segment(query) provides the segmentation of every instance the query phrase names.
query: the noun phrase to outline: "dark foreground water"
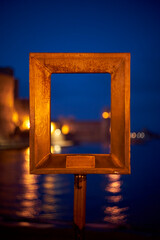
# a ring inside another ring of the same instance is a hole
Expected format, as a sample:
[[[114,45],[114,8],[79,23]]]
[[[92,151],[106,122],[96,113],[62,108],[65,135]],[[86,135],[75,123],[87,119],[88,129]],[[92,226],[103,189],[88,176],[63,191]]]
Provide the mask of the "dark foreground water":
[[[87,191],[86,214],[86,223],[91,226],[108,227],[113,227],[117,228],[121,226],[155,231],[159,231],[160,217],[160,154],[160,141],[156,140],[139,145],[133,145],[131,149],[131,175],[87,175]],[[29,148],[19,151],[14,150],[6,151],[0,151],[0,223],[6,222],[23,224],[52,223],[63,223],[68,224],[72,223],[73,217],[73,187],[74,175],[29,175]],[[87,149],[91,152],[94,148],[96,152],[101,152],[101,146],[97,145],[93,146],[81,146],[84,153]]]

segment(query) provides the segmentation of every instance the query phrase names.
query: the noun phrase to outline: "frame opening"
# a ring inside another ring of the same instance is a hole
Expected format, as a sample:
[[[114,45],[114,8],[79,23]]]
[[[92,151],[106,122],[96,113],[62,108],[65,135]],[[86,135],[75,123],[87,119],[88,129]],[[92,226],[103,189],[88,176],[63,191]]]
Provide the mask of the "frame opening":
[[[110,153],[110,131],[111,109],[110,105],[111,99],[111,78],[110,74],[97,73],[87,74],[52,74],[51,77],[51,153],[69,153],[80,154],[84,153],[87,154]]]

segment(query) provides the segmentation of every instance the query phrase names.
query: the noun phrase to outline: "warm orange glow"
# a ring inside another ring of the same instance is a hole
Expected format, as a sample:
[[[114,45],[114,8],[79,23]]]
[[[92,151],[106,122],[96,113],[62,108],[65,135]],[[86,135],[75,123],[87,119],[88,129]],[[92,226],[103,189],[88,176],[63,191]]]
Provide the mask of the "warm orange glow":
[[[113,207],[108,207],[105,209],[105,213],[108,215],[104,218],[104,222],[105,221],[115,224],[121,224],[126,222],[126,216],[127,218],[126,211],[128,210],[127,206],[126,208],[120,208],[117,206],[111,206]]]
[[[69,133],[69,129],[70,130],[68,125],[63,125],[62,128],[62,133],[66,135],[67,134]]]
[[[114,213],[114,215],[118,215],[124,210],[126,210],[124,208],[120,208],[117,206],[114,206],[110,207],[106,207],[105,212],[105,213],[109,213],[113,215]]]
[[[120,180],[120,176],[119,174],[113,175],[115,174],[108,174],[109,182],[109,184],[107,185],[105,190],[111,193],[119,193],[121,191],[121,187],[122,183]]]
[[[18,225],[24,227],[32,226],[31,225],[31,223],[23,222],[19,222]]]
[[[120,207],[119,204],[119,202],[123,200],[123,196],[121,194],[121,185],[122,187],[121,175],[119,174],[109,174],[105,176],[108,178],[109,182],[106,187],[105,189],[109,194],[105,197],[107,200],[107,206],[104,211],[104,213],[107,215],[104,217],[104,221],[105,221],[112,224],[124,224],[127,220],[127,213],[128,207]],[[117,204],[118,202],[118,205],[115,204]]]
[[[51,153],[54,153],[54,146],[51,146]]]
[[[119,196],[110,196],[106,197],[108,201],[112,203],[116,203],[120,202],[123,198],[122,195],[117,195]]]
[[[19,119],[18,116],[17,112],[14,112],[12,117],[12,121],[16,124],[17,124]]]
[[[29,130],[30,128],[30,122],[29,117],[26,117],[23,122],[21,126],[21,130]]]
[[[37,207],[38,205],[38,187],[37,183],[38,179],[38,175],[33,175],[29,174],[29,152],[30,152],[29,148],[26,148],[23,152],[24,159],[22,167],[22,174],[20,180],[20,185],[21,183],[23,187],[23,191],[21,192],[20,190],[18,197],[18,198],[20,201],[20,208],[16,211],[16,215],[20,216],[21,217],[25,217],[33,218],[35,215],[39,210]]]
[[[110,113],[108,112],[104,112],[103,111],[102,116],[104,119],[110,118]]]
[[[108,174],[108,177],[110,181],[118,181],[120,179],[120,175],[118,174]]]
[[[54,133],[54,132],[56,128],[56,126],[54,122],[51,122],[51,134]]]
[[[29,147],[25,149],[24,153],[26,158],[25,157],[26,161],[29,161],[30,152],[30,148]]]
[[[37,198],[37,194],[34,192],[25,192],[24,195],[24,199],[28,200],[32,200]]]
[[[110,183],[110,187],[115,189],[119,189],[121,185],[121,182],[119,181],[114,182]]]
[[[53,182],[49,181],[47,183],[46,181],[43,185],[44,188],[47,189],[54,188],[55,186],[55,184]]]

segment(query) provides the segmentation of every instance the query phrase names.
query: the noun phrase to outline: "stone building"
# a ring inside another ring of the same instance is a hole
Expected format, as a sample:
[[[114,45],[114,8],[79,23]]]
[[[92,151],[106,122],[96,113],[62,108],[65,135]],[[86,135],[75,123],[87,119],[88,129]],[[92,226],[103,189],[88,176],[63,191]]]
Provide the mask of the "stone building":
[[[14,125],[12,121],[12,118],[14,110],[14,81],[13,70],[9,68],[0,68],[0,141],[4,140],[4,139],[8,138],[9,134],[13,132],[14,129]]]
[[[0,68],[0,145],[10,144],[10,142],[14,140],[14,142],[19,139],[16,135],[15,137],[15,131],[18,127],[19,130],[27,130],[27,124],[29,124],[29,103],[28,99],[20,99],[18,96],[18,82],[14,77],[14,73],[12,69],[10,68]]]

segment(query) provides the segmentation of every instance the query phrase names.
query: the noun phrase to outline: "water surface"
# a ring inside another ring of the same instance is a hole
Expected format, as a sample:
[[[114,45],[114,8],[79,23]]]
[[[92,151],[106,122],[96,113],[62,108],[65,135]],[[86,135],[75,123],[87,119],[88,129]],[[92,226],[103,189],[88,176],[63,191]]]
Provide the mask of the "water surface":
[[[160,204],[159,206],[160,198],[159,186],[160,180],[159,168],[160,166],[159,157],[160,141],[156,140],[139,145],[133,145],[131,151],[131,175],[87,175],[87,191],[86,214],[86,224],[96,224],[107,227],[112,226],[116,228],[121,226],[155,230],[158,231],[159,224]],[[61,223],[72,224],[73,216],[73,189],[74,175],[33,175],[29,174],[29,148],[22,150],[0,151],[0,167],[1,171],[0,178],[0,222],[8,222],[45,223]],[[93,149],[97,153],[105,150],[99,145],[89,145],[85,146],[81,146],[73,151],[92,152]],[[62,149],[62,152],[68,152],[72,149]]]

